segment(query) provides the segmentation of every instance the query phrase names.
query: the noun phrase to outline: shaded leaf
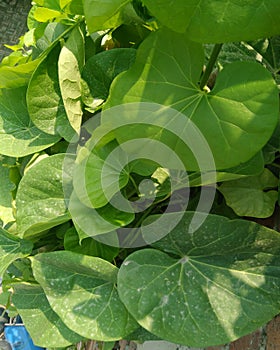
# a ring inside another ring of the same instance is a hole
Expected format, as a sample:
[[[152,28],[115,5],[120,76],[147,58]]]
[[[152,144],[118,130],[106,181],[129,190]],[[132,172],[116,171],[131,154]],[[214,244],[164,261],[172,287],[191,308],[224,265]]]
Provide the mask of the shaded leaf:
[[[265,218],[271,216],[273,213],[278,196],[278,192],[272,189],[278,187],[278,179],[267,169],[265,169],[259,176],[252,176],[237,180],[224,183],[219,187],[219,191],[224,195],[227,205],[231,207],[239,216],[248,216],[260,218]]]
[[[127,257],[120,269],[118,277],[118,288],[121,299],[140,325],[152,333],[165,340],[190,346],[201,347],[226,343],[238,338],[253,331],[268,321],[279,312],[279,305],[280,234],[252,222],[241,220],[229,220],[221,216],[209,215],[197,231],[192,234],[188,232],[194,212],[188,212],[177,227],[161,240],[152,245],[156,248],[162,250],[144,249],[133,253]],[[175,214],[167,214],[170,221]]]
[[[92,238],[87,236],[86,238],[80,239],[78,233],[74,227],[72,227],[66,231],[64,238],[64,246],[65,250],[67,250],[82,254],[87,255],[93,256],[101,258],[110,262],[117,256],[119,252],[118,248],[106,245]]]
[[[92,96],[96,98],[100,98],[105,100],[108,96],[110,87],[113,80],[117,75],[124,71],[129,69],[134,62],[136,54],[136,50],[132,49],[124,49],[120,48],[122,49],[117,49],[105,51],[93,56],[87,61],[82,74],[83,79],[87,82],[91,92]]]
[[[12,202],[13,201],[12,192],[15,188],[15,186],[10,179],[10,168],[6,166],[5,165],[5,158],[3,159],[2,160],[0,156],[0,182],[1,186],[0,197],[0,219],[2,222],[4,226],[8,223],[14,221]]]
[[[262,152],[258,152],[255,156],[248,161],[239,165],[235,167],[223,170],[216,172],[216,182],[230,181],[255,175],[259,175],[264,169],[264,158]],[[202,184],[201,178],[199,173],[195,173],[189,175],[190,186],[199,186],[204,185],[211,184],[211,182],[203,182]]]
[[[23,240],[19,238],[14,236],[6,231],[0,227],[0,276],[2,276],[11,263],[13,263],[16,259],[26,257],[32,252],[33,244],[27,240]]]
[[[66,326],[59,317],[52,309],[45,295],[43,290],[39,285],[23,283],[19,284],[18,283],[13,285],[14,291],[12,298],[13,303],[17,309],[32,339],[36,346],[45,347],[65,347],[82,340],[81,336],[75,333]]]
[[[129,314],[120,300],[115,286],[118,269],[114,266],[102,259],[78,254],[65,251],[56,252],[37,255],[33,261],[33,271],[37,280],[43,288],[51,306],[69,328],[87,338],[96,340],[111,341],[123,338],[137,328],[137,324]]]

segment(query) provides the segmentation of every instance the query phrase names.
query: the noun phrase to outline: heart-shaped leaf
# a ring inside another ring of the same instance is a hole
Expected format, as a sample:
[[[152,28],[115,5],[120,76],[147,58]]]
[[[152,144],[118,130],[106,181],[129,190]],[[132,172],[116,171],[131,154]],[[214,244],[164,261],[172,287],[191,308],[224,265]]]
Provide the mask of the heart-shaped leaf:
[[[153,245],[156,249],[144,249],[129,255],[120,268],[118,279],[118,288],[121,299],[140,325],[152,333],[165,340],[190,346],[201,347],[226,343],[253,331],[268,321],[279,312],[280,301],[280,234],[252,222],[241,220],[231,221],[224,217],[209,214],[196,233],[190,234],[189,229],[194,213],[188,211],[178,226],[165,237]],[[171,223],[174,214],[165,214]]]
[[[37,128],[30,119],[25,102],[26,96],[26,87],[19,87],[21,88],[9,89],[0,89],[0,153],[6,155],[14,157],[20,157],[37,152],[46,148],[47,148],[59,140],[60,136],[47,134]]]
[[[179,0],[175,3],[164,0],[142,0],[154,16],[158,18],[161,23],[168,27],[179,32],[187,32],[189,36],[193,40],[206,43],[208,42],[215,43],[230,41],[236,41],[257,39],[279,34],[280,28],[279,22],[277,14],[280,10],[280,5],[278,0],[240,0],[242,1],[228,0],[226,3],[219,0]]]
[[[33,248],[33,244],[27,240],[23,240],[11,234],[4,230],[5,229],[0,228],[0,276],[2,276],[10,264],[17,259],[22,258],[27,256],[31,253]]]
[[[51,308],[42,288],[38,285],[32,284],[22,283],[13,285],[14,291],[12,298],[13,303],[17,309],[33,341],[37,346],[44,347],[65,347],[82,340],[81,336],[75,333],[66,326],[55,312]]]
[[[260,218],[265,218],[271,216],[273,213],[278,196],[278,192],[276,190],[272,190],[273,188],[277,189],[279,179],[267,169],[265,169],[259,176],[252,176],[224,183],[219,188],[219,190],[224,196],[228,205],[234,210],[237,215],[242,216],[248,216]]]
[[[189,41],[185,34],[177,34],[167,29],[162,29],[148,36],[139,49],[135,64],[126,72],[117,77],[112,85],[107,107],[130,102],[152,102],[172,107],[186,115],[186,128],[188,124],[188,118],[196,125],[203,135],[211,148],[216,164],[217,169],[224,169],[236,166],[252,158],[266,143],[272,134],[278,119],[278,93],[275,83],[266,69],[253,62],[236,62],[225,67],[218,76],[214,89],[209,93],[200,90],[198,84],[202,69],[204,57],[201,45]],[[188,170],[196,170],[190,151],[185,148],[173,136],[176,153],[183,153]],[[149,137],[172,143],[172,136],[161,130],[150,128]],[[129,138],[131,134],[126,128],[118,132],[118,141]],[[133,137],[143,137],[143,132],[147,133],[147,127],[134,129]],[[142,113],[139,113],[139,125],[141,122]]]
[[[117,277],[118,269],[106,261],[99,258],[87,256],[65,251],[55,252],[37,255],[34,259],[32,264],[35,277],[43,288],[50,304],[53,309],[67,326],[74,331],[89,339],[108,341],[117,340],[123,338],[136,329],[138,325],[128,313],[122,302],[120,301],[115,284]]]
[[[17,193],[16,201],[17,207],[17,212],[16,219],[18,231],[23,236],[31,236],[67,221],[71,218],[67,211],[62,183],[62,179],[67,177],[65,173],[66,169],[62,169],[65,154],[58,154],[43,159],[32,167],[28,171],[21,180]]]

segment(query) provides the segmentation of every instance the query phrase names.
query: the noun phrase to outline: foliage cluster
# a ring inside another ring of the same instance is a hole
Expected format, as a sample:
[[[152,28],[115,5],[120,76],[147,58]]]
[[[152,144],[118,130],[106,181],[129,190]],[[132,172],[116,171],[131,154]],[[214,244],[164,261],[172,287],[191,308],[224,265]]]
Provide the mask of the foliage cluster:
[[[120,339],[143,340],[163,339],[176,343],[199,347],[226,343],[258,328],[280,312],[280,236],[275,225],[272,230],[248,219],[270,218],[279,206],[280,136],[279,132],[280,0],[199,0],[106,0],[34,0],[27,22],[29,30],[0,65],[0,275],[3,279],[3,292],[0,296],[0,302],[12,312],[19,313],[36,344],[48,348],[65,348],[82,340],[91,339],[103,342],[103,349],[112,349],[112,342]],[[143,158],[131,161],[120,171],[116,163],[109,177],[101,178],[106,159],[111,153],[118,154],[117,161],[136,151],[120,147],[127,142],[144,138],[149,146],[164,143],[182,160],[189,183],[189,204],[176,227],[167,226],[175,221],[178,207],[166,212],[172,193],[169,173],[183,170],[175,165],[169,169],[158,162]],[[202,174],[190,149],[169,128],[171,121],[163,118],[162,124],[150,125],[148,116],[153,112],[150,105],[171,107],[196,125],[209,145],[215,166]],[[139,228],[163,218],[169,233],[145,247],[131,247],[116,243],[118,228]],[[152,198],[150,206],[138,213],[117,209],[111,204],[119,191],[131,203]],[[197,208],[202,191],[212,184],[212,175],[217,181],[217,191],[209,214],[198,213]],[[147,108],[147,117],[129,113],[117,115],[109,111],[131,103],[142,103]],[[191,234],[189,229],[194,217],[201,219],[202,225]],[[81,126],[92,119],[98,126],[92,131]],[[105,134],[92,149],[101,129]],[[72,147],[78,155],[75,161],[67,163],[73,155]]]

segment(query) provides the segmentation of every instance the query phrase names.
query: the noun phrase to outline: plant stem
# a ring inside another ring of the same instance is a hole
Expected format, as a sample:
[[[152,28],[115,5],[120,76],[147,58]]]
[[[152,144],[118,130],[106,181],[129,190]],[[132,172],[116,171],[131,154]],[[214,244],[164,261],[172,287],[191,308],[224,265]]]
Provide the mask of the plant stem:
[[[215,65],[216,61],[221,49],[223,44],[215,44],[205,71],[201,79],[200,84],[200,88],[203,92],[205,87],[206,86],[211,73],[212,73],[214,65]]]

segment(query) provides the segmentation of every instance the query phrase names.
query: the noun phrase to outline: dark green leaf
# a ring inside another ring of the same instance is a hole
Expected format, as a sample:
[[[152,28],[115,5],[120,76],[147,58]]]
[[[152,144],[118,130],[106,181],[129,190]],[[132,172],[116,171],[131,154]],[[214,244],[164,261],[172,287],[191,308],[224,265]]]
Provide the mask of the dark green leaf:
[[[265,169],[259,176],[252,176],[237,180],[224,183],[219,187],[219,191],[224,195],[227,205],[233,209],[238,216],[248,216],[260,218],[265,218],[271,216],[273,213],[278,196],[278,192],[271,189],[277,188],[279,180],[267,169]]]
[[[105,51],[98,54],[90,58],[87,62],[84,68],[82,76],[84,80],[88,83],[92,96],[96,98],[100,98],[105,100],[108,96],[110,87],[112,82],[117,75],[124,71],[129,69],[132,64],[134,63],[136,54],[136,50],[132,49],[115,49],[113,50]]]
[[[12,195],[12,191],[15,189],[15,185],[11,182],[10,177],[10,168],[6,166],[5,165],[5,158],[1,159],[1,155],[0,158],[0,182],[1,186],[0,197],[0,219],[4,225],[10,222],[14,221],[13,211],[12,204],[13,199]]]
[[[66,250],[72,251],[78,253],[97,257],[101,258],[110,262],[118,255],[119,249],[115,247],[109,246],[101,243],[90,237],[82,239],[79,238],[79,235],[74,227],[72,227],[66,231],[64,238],[64,246]]]
[[[25,257],[29,255],[32,251],[33,245],[31,242],[24,240],[12,235],[6,231],[0,228],[0,276],[2,276],[11,263],[15,261],[16,259]]]

